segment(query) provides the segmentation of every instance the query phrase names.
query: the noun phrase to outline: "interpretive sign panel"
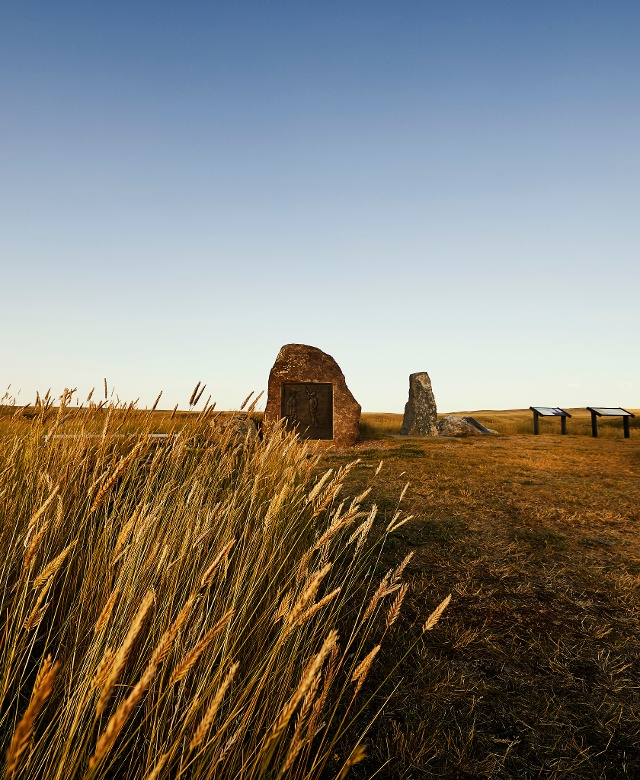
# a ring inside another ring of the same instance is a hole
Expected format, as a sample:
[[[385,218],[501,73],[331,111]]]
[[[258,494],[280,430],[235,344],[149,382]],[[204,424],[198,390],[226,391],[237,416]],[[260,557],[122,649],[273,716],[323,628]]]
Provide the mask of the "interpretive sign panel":
[[[281,405],[281,417],[285,418],[287,427],[295,429],[302,438],[313,439],[333,439],[333,385],[329,383],[293,383],[283,382],[282,386]]]
[[[588,407],[589,410],[594,412],[600,416],[623,416],[634,417],[634,415],[626,410],[622,408],[610,408],[592,407]]]
[[[601,416],[610,417],[618,416],[623,418],[623,424],[624,438],[630,438],[630,430],[629,419],[636,416],[634,414],[620,407],[615,408],[591,407],[586,407],[591,414],[592,432],[593,438],[598,436],[597,418]]]
[[[470,416],[463,416],[462,419],[469,423],[479,431],[485,435],[489,435],[493,432],[487,428],[474,418]]]
[[[531,411],[537,412],[538,415],[543,416],[550,416],[571,417],[571,415],[565,411],[559,408],[545,407],[530,407]]]
[[[533,413],[534,434],[539,435],[539,417],[561,417],[561,432],[564,436],[567,430],[566,425],[567,418],[571,418],[571,414],[558,407],[535,407],[531,406],[530,409]]]

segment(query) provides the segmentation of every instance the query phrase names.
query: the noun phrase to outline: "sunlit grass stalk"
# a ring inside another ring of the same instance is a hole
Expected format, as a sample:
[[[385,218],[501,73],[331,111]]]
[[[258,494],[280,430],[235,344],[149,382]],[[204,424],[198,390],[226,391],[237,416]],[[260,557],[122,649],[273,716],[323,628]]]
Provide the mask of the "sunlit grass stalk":
[[[0,604],[4,644],[0,644],[0,677],[4,717],[0,727],[3,751],[11,750],[12,770],[26,766],[30,780],[104,780],[118,770],[133,778],[228,777],[258,778],[263,772],[284,772],[294,778],[319,780],[336,740],[351,739],[342,724],[355,686],[350,676],[376,644],[374,613],[359,621],[351,600],[359,588],[368,602],[377,584],[367,585],[367,536],[376,513],[347,497],[334,506],[349,465],[316,480],[317,456],[293,435],[276,427],[264,441],[248,442],[209,413],[164,415],[168,438],[150,446],[148,436],[161,413],[116,402],[91,404],[84,408],[57,410],[42,400],[33,419],[14,418],[15,433],[0,439],[0,543],[6,552],[0,564]],[[41,678],[36,681],[47,717],[25,707],[35,673],[49,654],[55,655],[65,673],[54,693],[44,696]],[[44,438],[48,413],[65,422],[65,436]],[[382,598],[401,589],[397,569],[385,579]],[[348,544],[355,522],[362,522],[355,544]],[[344,651],[338,648],[336,627],[345,631]],[[13,744],[15,728],[29,712]],[[347,750],[358,744],[355,732]]]

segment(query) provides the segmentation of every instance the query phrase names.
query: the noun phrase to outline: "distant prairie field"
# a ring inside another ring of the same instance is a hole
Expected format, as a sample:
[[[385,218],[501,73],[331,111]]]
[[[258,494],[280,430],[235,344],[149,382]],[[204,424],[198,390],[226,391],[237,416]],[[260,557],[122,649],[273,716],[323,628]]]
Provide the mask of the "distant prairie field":
[[[577,409],[563,437],[558,420],[541,421],[541,435],[533,436],[530,410],[466,412],[501,435],[454,439],[399,439],[400,414],[363,414],[360,441],[349,449],[306,443],[283,431],[259,441],[229,424],[231,412],[138,412],[130,407],[21,410],[0,408],[0,535],[4,553],[0,566],[0,735],[7,776],[32,780],[267,778],[379,778],[391,780],[510,778],[640,778],[640,431],[636,417],[625,441],[620,419],[600,423],[600,438],[592,439],[589,414]]]
[[[533,434],[533,415],[529,409],[515,409],[513,410],[485,410],[452,412],[458,416],[472,416],[486,427],[494,430],[501,434]],[[363,413],[361,420],[361,432],[364,437],[374,437],[387,434],[399,434],[402,423],[403,414],[391,413]],[[591,414],[584,408],[565,408],[572,416],[567,422],[567,435],[580,436],[591,436]],[[599,418],[598,423],[599,437],[620,438],[623,434],[622,418]],[[561,435],[560,418],[548,417],[539,419],[540,435]],[[633,429],[640,437],[640,409],[629,409],[637,417],[630,419],[630,426],[633,436]],[[444,415],[438,414],[439,419]]]

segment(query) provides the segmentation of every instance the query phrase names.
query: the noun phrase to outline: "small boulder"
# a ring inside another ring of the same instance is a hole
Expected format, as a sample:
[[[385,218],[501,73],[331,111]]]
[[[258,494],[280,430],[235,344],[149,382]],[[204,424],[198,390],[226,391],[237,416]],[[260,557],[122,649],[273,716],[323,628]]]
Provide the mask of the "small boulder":
[[[455,437],[481,436],[485,434],[464,418],[453,415],[445,415],[437,424],[437,429],[440,436]]]
[[[409,396],[405,407],[403,421],[400,434],[410,436],[438,436],[438,430],[436,426],[437,414],[436,403],[429,376],[427,372],[420,372],[409,375]]]
[[[258,440],[258,431],[255,421],[249,417],[241,414],[237,414],[230,417],[225,417],[221,416],[212,420],[212,429],[219,431],[223,435],[228,434],[230,439],[237,443],[244,443],[249,444]]]

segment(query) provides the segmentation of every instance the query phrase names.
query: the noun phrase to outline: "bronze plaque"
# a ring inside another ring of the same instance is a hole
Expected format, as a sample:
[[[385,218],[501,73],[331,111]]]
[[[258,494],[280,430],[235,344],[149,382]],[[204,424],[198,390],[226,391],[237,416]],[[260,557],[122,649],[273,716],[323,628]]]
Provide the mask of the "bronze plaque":
[[[283,383],[281,391],[281,415],[286,421],[287,428],[295,428],[302,438],[333,440],[333,383]]]

